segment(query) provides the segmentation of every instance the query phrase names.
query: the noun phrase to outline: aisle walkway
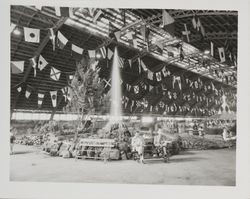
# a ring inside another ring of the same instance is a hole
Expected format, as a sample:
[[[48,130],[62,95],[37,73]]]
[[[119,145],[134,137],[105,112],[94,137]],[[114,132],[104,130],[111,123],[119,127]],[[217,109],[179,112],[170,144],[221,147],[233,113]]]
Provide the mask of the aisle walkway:
[[[52,182],[85,182],[108,183],[134,183],[157,184],[180,185],[220,185],[235,186],[235,163],[236,157],[235,149],[212,150],[204,151],[187,151],[183,152],[179,155],[173,156],[170,163],[164,163],[161,161],[147,162],[147,164],[142,165],[132,160],[122,161],[113,161],[105,164],[101,161],[89,160],[84,160],[64,159],[60,157],[51,157],[41,152],[36,147],[17,145],[19,146],[15,146],[15,154],[11,156],[10,169],[10,181],[29,181]]]

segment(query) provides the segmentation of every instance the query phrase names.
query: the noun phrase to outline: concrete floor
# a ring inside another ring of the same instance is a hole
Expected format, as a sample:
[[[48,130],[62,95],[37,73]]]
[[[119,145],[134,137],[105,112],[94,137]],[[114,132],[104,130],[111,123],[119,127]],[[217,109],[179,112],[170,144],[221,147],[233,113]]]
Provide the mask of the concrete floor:
[[[205,151],[185,151],[178,155],[172,156],[169,163],[164,163],[161,161],[147,161],[146,164],[140,164],[132,160],[114,161],[109,162],[106,164],[101,161],[91,160],[84,160],[64,159],[60,157],[51,157],[45,154],[35,147],[29,146],[15,145],[15,154],[11,155],[10,166],[10,181],[23,181],[56,182],[71,182],[102,183],[124,183],[147,184],[189,185],[216,185],[235,186],[235,174],[236,154],[235,149],[207,150]]]

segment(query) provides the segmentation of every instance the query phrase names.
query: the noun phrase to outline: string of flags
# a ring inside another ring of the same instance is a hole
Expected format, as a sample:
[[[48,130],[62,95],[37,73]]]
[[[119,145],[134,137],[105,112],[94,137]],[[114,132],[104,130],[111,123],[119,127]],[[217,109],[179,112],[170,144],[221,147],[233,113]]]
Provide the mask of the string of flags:
[[[50,68],[50,72],[49,76],[52,80],[57,81],[59,81],[62,73],[64,73],[67,75],[75,72],[63,72],[60,70],[50,65],[46,59],[41,55],[40,54],[38,58],[35,57],[28,60],[28,63],[31,64],[34,70],[34,76],[35,78],[37,74],[37,70],[42,71],[43,71],[45,67],[49,67]],[[19,74],[24,72],[24,67],[25,61],[11,61],[11,73],[15,74]]]
[[[181,112],[190,111],[193,113],[200,113],[205,114],[205,112],[211,114],[217,110],[208,108],[213,105],[215,107],[220,107],[222,103],[222,95],[226,95],[230,98],[232,98],[235,102],[236,98],[236,94],[224,91],[221,87],[221,89],[216,88],[212,81],[209,83],[205,83],[199,78],[196,80],[191,80],[188,78],[185,79],[185,82],[182,83],[183,79],[179,76],[173,76],[172,81],[173,85],[166,88],[162,88],[162,92],[165,97],[163,99],[168,101],[165,103],[162,100],[158,106],[150,105],[150,111],[152,111],[154,107],[158,108],[162,108],[163,104],[164,103],[164,106],[168,106],[169,102],[173,102],[173,100],[180,100],[180,103],[186,102],[186,105],[182,105],[176,106],[173,110],[173,106],[169,106],[166,110],[166,112],[176,112],[177,110]],[[128,105],[130,112],[135,106],[137,110],[143,104],[141,100],[137,100],[126,96],[122,98],[125,109]],[[126,89],[136,94],[141,91],[139,85],[132,86],[126,83]],[[190,88],[184,92],[182,89],[183,83]],[[200,104],[188,110],[188,108],[192,103],[196,103]],[[144,109],[148,107],[149,102],[146,102],[144,108]],[[205,92],[196,92],[197,88],[200,91],[201,88]],[[211,95],[206,92],[212,92],[216,95]],[[231,106],[233,106],[237,103],[231,103]],[[178,88],[180,92],[174,90]],[[149,86],[151,85],[146,85]]]
[[[72,91],[70,87],[68,86],[66,86],[58,90],[46,91],[37,90],[37,89],[29,85],[24,86],[22,83],[21,83],[16,86],[18,88],[16,88],[19,93],[24,90],[22,89],[25,88],[26,88],[24,95],[26,99],[29,99],[32,93],[37,93],[38,107],[39,109],[42,106],[45,95],[49,94],[49,95],[51,99],[52,105],[54,108],[57,107],[58,103],[57,104],[58,98],[58,92],[61,92],[62,95],[65,101],[65,102],[70,101],[71,101],[72,97]],[[72,77],[68,77],[71,79],[72,79]],[[71,74],[70,76],[72,76]]]

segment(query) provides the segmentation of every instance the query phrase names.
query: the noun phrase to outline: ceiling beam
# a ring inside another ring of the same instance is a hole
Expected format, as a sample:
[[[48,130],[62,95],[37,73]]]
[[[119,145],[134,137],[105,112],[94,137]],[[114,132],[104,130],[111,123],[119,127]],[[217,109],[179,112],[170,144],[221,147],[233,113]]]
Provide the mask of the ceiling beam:
[[[194,15],[199,16],[204,16],[219,15],[223,15],[238,16],[238,12],[236,11],[221,11],[211,10],[213,11],[209,10],[188,10],[184,11],[182,10],[178,10],[176,11],[169,11],[169,14],[176,19],[189,17],[193,17]]]

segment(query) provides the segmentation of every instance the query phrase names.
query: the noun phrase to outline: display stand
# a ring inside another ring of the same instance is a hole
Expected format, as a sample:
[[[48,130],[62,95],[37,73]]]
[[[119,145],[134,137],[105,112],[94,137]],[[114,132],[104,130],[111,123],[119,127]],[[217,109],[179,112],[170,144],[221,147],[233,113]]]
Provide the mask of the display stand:
[[[76,153],[75,159],[101,159],[105,162],[109,160],[110,160],[110,154],[115,145],[115,140],[113,139],[95,139],[89,138],[91,139],[85,138],[87,139],[81,139],[79,143],[79,147],[81,147],[81,153],[85,153],[87,155],[78,155]],[[98,156],[94,155],[93,157],[89,156],[86,153],[92,152],[93,153],[97,153],[95,152],[99,150],[98,149],[102,151],[103,155],[102,156]],[[92,149],[89,148],[91,147]]]

